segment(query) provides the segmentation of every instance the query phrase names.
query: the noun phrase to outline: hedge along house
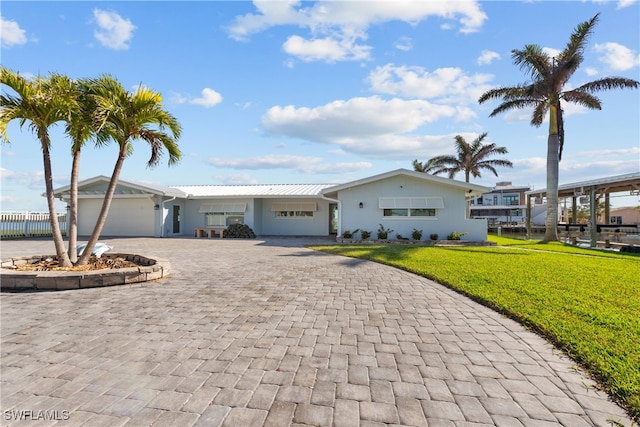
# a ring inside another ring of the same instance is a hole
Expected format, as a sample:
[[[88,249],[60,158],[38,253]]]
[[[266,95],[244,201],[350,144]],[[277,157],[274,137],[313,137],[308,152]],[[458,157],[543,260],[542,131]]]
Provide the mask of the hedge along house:
[[[485,187],[403,169],[393,171],[340,185],[328,184],[220,185],[167,186],[119,180],[102,236],[146,236],[153,237],[193,236],[196,228],[225,227],[234,223],[245,223],[258,235],[301,236],[318,236],[341,235],[343,230],[370,230],[374,239],[380,224],[395,231],[388,237],[393,238],[397,235],[410,236],[413,229],[423,230],[425,239],[433,232],[444,238],[453,231],[467,233],[463,240],[484,241],[487,236],[487,220],[471,220],[467,218],[467,197],[489,191]],[[78,212],[78,235],[90,235],[101,207],[109,180],[107,176],[99,176],[79,182]],[[69,186],[55,190],[56,197],[69,202]]]

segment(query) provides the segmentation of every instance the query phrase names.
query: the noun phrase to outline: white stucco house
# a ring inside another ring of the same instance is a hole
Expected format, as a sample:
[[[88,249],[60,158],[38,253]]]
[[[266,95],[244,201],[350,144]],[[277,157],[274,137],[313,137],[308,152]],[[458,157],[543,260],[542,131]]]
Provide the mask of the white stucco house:
[[[487,237],[487,223],[485,219],[468,219],[468,197],[488,192],[486,187],[404,169],[400,169],[339,185],[331,184],[200,185],[180,186],[168,186],[119,180],[102,236],[141,236],[158,237],[193,236],[196,228],[225,227],[234,223],[246,223],[257,235],[304,236],[320,236],[341,235],[343,230],[369,230],[374,238],[379,225],[394,230],[390,237],[395,238],[396,234],[410,236],[413,229],[423,230],[426,239],[433,232],[444,238],[453,231],[465,233],[464,240],[485,241]],[[109,181],[109,176],[98,176],[79,182],[78,234],[82,236],[91,234]],[[56,198],[69,202],[69,185],[55,190]]]

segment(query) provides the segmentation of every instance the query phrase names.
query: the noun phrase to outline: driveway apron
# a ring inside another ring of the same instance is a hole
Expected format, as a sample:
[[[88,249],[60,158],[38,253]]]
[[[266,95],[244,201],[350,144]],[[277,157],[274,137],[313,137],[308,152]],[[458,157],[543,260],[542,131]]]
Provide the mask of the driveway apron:
[[[173,426],[378,426],[382,425],[439,426],[497,425],[502,426],[589,426],[632,425],[628,416],[560,351],[519,324],[432,281],[385,265],[312,251],[302,246],[315,240],[299,238],[270,238],[251,240],[175,238],[122,238],[101,240],[114,247],[113,251],[169,259],[172,275],[160,281],[131,285],[55,292],[1,293],[1,395],[2,425]],[[2,257],[54,253],[51,241],[28,240],[2,242]]]

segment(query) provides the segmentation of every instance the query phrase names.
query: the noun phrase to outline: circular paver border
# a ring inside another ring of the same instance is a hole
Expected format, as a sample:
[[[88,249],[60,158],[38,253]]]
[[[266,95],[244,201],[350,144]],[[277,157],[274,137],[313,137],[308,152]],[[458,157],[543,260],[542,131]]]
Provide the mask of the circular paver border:
[[[126,268],[79,271],[18,271],[10,269],[21,264],[38,262],[55,256],[36,256],[14,257],[2,261],[0,272],[0,285],[2,290],[20,291],[35,290],[66,290],[90,288],[131,284],[156,280],[166,277],[170,271],[170,263],[166,260],[133,254],[111,253],[103,257],[121,257],[128,261],[135,262],[139,266]]]

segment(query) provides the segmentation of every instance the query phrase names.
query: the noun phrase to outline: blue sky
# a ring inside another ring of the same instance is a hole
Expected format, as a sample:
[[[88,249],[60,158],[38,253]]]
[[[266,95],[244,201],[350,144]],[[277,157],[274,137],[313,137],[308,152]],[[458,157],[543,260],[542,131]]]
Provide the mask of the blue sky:
[[[166,109],[178,119],[184,130],[179,142],[184,158],[176,165],[146,169],[149,149],[137,142],[132,156],[126,160],[120,179],[174,185],[209,184],[342,183],[399,168],[412,169],[412,160],[453,153],[454,137],[459,134],[471,142],[479,133],[488,132],[487,141],[507,148],[514,168],[499,168],[499,178],[487,171],[473,183],[490,186],[501,180],[544,189],[547,126],[531,127],[529,110],[515,111],[492,118],[488,116],[497,103],[477,104],[478,95],[496,86],[524,83],[528,78],[511,60],[511,50],[535,43],[551,51],[563,49],[575,27],[600,12],[600,19],[586,50],[584,63],[568,84],[572,87],[610,75],[640,80],[640,14],[638,1],[529,1],[525,2],[329,1],[305,2],[294,1],[100,2],[39,2],[3,0],[1,12],[1,63],[26,76],[56,72],[79,78],[111,74],[133,91],[140,83],[162,94]],[[640,171],[640,90],[615,90],[598,94],[603,104],[602,111],[589,111],[573,106],[565,106],[565,149],[560,168],[560,184]],[[1,207],[2,211],[46,210],[41,151],[34,135],[14,121],[7,130],[11,143],[1,146]],[[110,174],[118,152],[115,146],[83,150],[81,179]],[[70,144],[59,127],[51,129],[55,186],[68,185],[71,165]],[[638,196],[612,198],[613,206],[638,204]]]

